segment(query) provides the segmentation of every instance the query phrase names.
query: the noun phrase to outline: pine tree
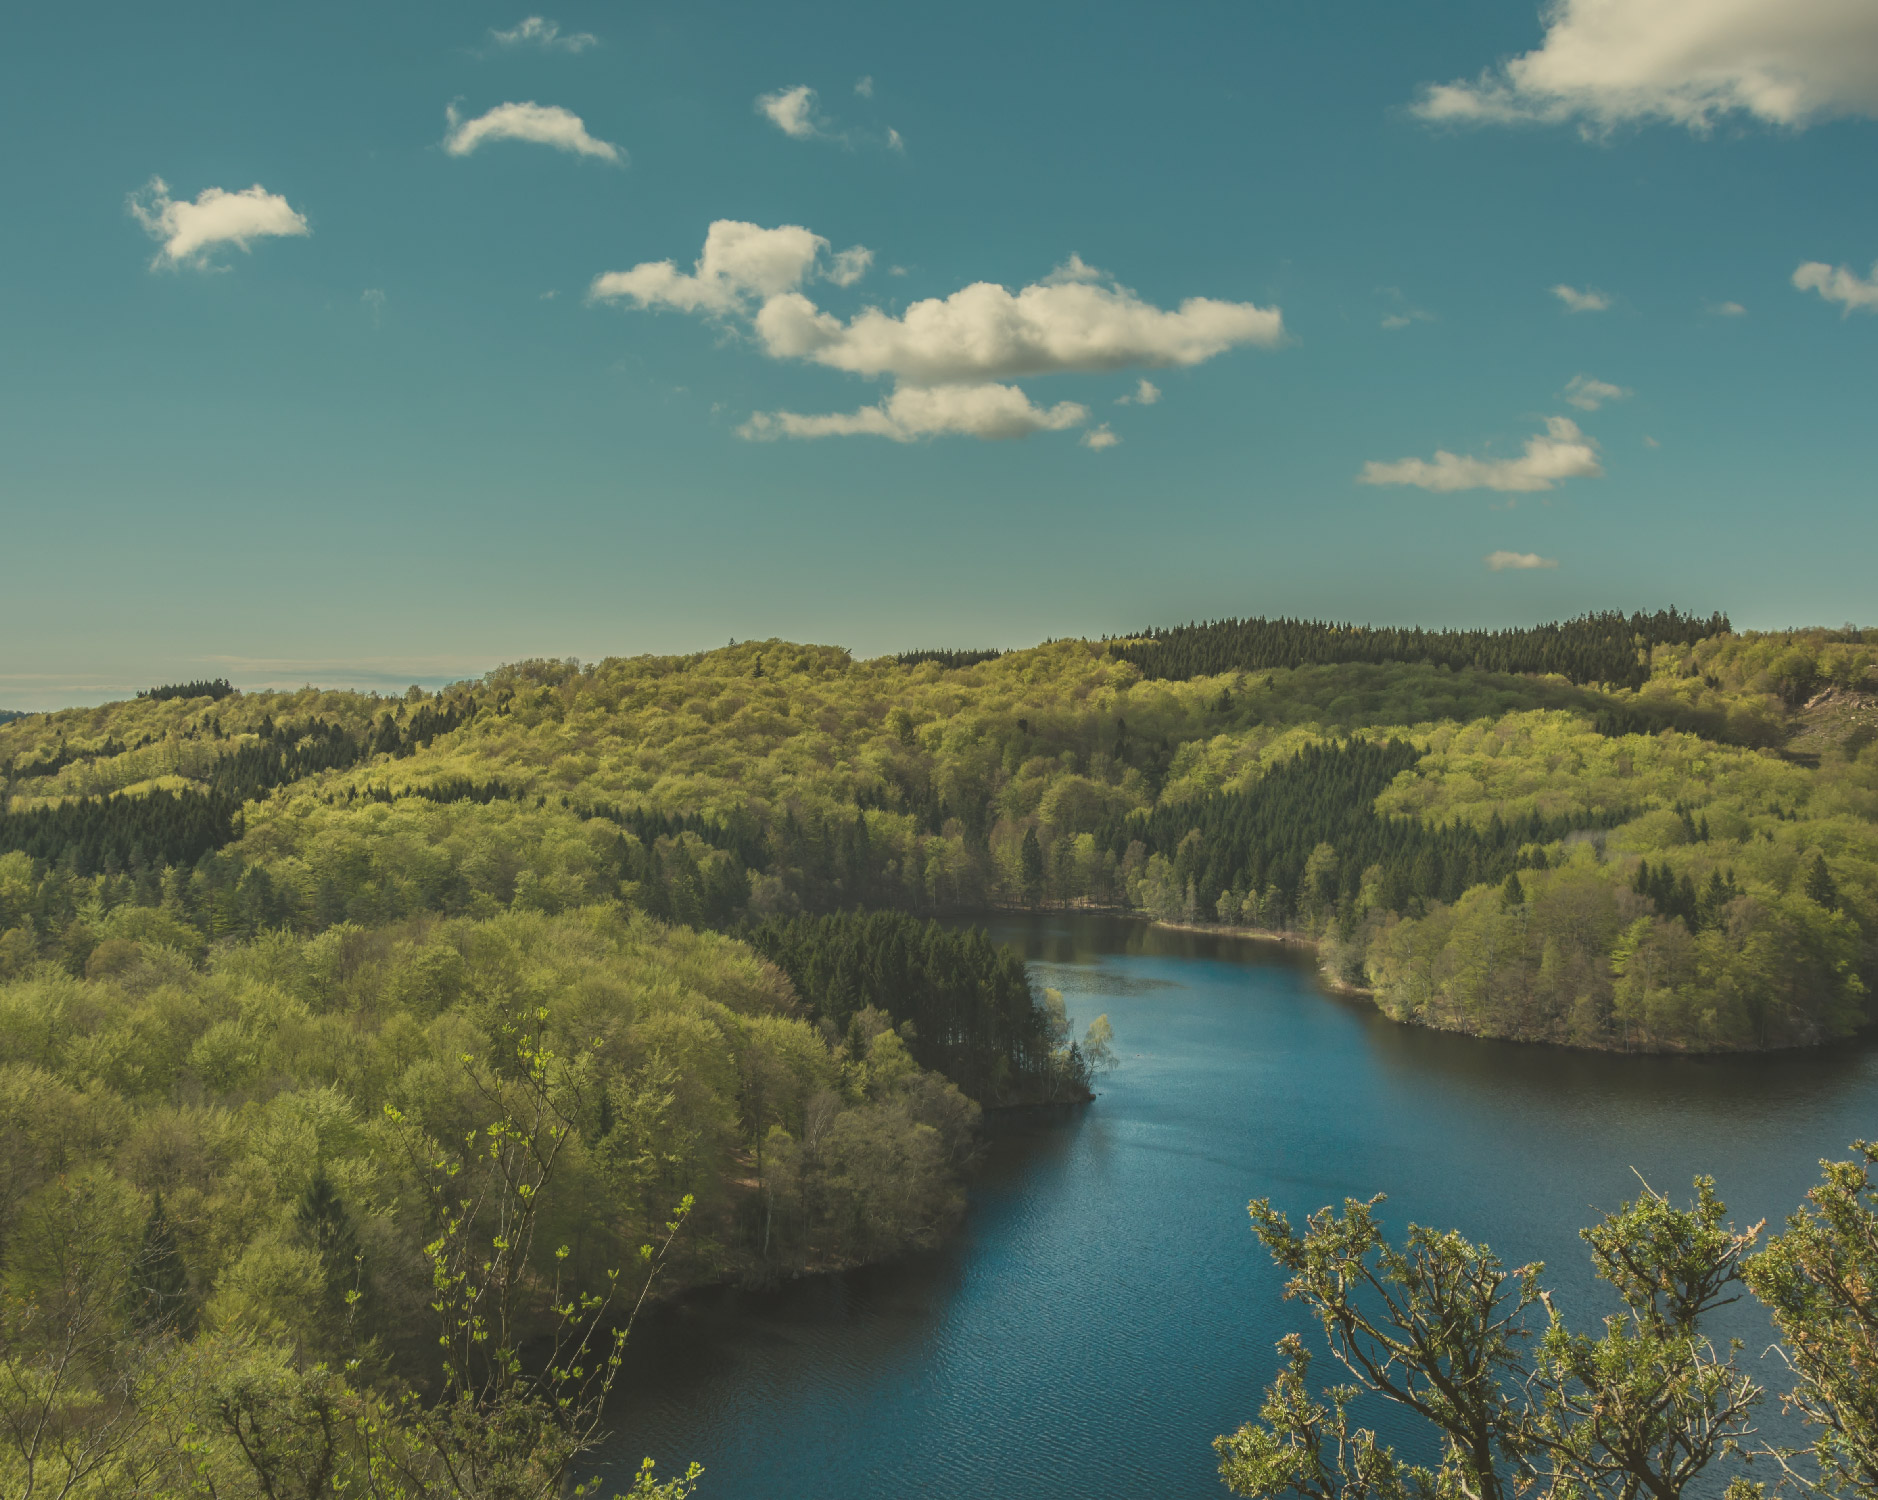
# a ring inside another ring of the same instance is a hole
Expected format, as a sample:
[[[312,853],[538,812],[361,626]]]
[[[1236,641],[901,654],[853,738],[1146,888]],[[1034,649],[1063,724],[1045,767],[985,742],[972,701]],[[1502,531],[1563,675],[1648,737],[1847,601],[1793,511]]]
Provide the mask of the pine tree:
[[[1808,898],[1827,910],[1837,910],[1839,898],[1835,883],[1822,853],[1816,853],[1812,864],[1808,871],[1804,889]]]
[[[1513,909],[1524,905],[1525,894],[1516,870],[1508,873],[1501,889],[1502,902],[1506,908]]]
[[[1034,827],[1026,830],[1020,854],[1022,889],[1026,904],[1034,905],[1040,902],[1043,894],[1045,866],[1041,846]]]
[[[133,1316],[138,1324],[149,1331],[173,1331],[186,1338],[193,1330],[196,1311],[188,1274],[179,1243],[163,1209],[160,1191],[153,1194],[152,1204],[133,1271]]]
[[[327,1302],[334,1312],[343,1314],[348,1306],[348,1293],[363,1292],[363,1257],[352,1218],[323,1168],[317,1171],[295,1207],[296,1228],[321,1259]]]

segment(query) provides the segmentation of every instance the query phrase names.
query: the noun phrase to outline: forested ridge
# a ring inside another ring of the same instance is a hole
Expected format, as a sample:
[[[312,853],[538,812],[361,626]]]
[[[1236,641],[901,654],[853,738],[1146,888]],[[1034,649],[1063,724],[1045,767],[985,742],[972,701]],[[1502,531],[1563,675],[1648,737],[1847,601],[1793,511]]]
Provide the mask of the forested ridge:
[[[649,1245],[669,1284],[789,1276],[930,1244],[955,1220],[981,1107],[1082,1097],[1109,1057],[1106,1026],[1035,992],[1016,958],[947,918],[1001,906],[1122,908],[1169,921],[1257,928],[1316,942],[1328,973],[1405,1022],[1589,1047],[1695,1051],[1828,1043],[1864,1027],[1878,970],[1878,631],[1743,634],[1667,612],[1488,636],[1371,632],[1345,651],[1340,626],[1197,627],[1157,663],[1139,638],[857,661],[839,649],[761,640],[693,656],[521,662],[432,694],[244,693],[210,682],[0,724],[0,1304],[0,1400],[45,1389],[53,1330],[86,1330],[49,1411],[117,1410],[198,1432],[223,1493],[240,1494],[243,1421],[362,1454],[383,1437],[414,1476],[457,1460],[465,1432],[530,1431],[548,1445],[481,1456],[548,1482],[581,1443],[540,1369],[436,1360],[436,1288],[495,1265],[512,1348],[552,1335],[569,1289],[614,1317],[608,1273]],[[525,1186],[533,1239],[486,1256]],[[481,1183],[455,1240],[436,1187]],[[424,1427],[447,1396],[462,1423]]]
[[[877,908],[931,916],[1001,904],[1126,906],[1165,919],[1278,929],[1320,939],[1333,972],[1402,1018],[1496,1034],[1610,1047],[1722,1049],[1823,1040],[1863,1024],[1873,965],[1873,645],[1863,632],[1825,630],[1754,635],[1669,609],[1504,632],[1387,631],[1261,620],[1160,633],[1192,671],[1215,649],[1255,664],[1202,676],[1154,675],[1130,657],[1142,641],[1060,641],[1019,653],[922,652],[862,663],[835,649],[755,641],[693,657],[521,663],[439,693],[246,695],[199,683],[102,708],[32,716],[0,728],[0,849],[13,851],[0,904],[0,961],[13,974],[50,959],[78,971],[121,907],[160,910],[212,943],[289,930],[615,904],[691,928],[738,931],[802,915]],[[1553,674],[1490,670],[1469,661],[1562,663],[1558,651],[1589,653]],[[1586,667],[1621,649],[1635,670]],[[1314,660],[1342,653],[1414,660]]]
[[[1718,612],[1703,620],[1672,608],[1650,614],[1607,612],[1532,627],[1501,630],[1439,631],[1260,617],[1146,631],[1112,645],[1117,655],[1137,663],[1147,675],[1179,679],[1320,663],[1427,663],[1458,669],[1561,675],[1576,684],[1602,683],[1635,689],[1649,676],[1648,649],[1663,645],[1685,645],[1730,632],[1730,620]]]

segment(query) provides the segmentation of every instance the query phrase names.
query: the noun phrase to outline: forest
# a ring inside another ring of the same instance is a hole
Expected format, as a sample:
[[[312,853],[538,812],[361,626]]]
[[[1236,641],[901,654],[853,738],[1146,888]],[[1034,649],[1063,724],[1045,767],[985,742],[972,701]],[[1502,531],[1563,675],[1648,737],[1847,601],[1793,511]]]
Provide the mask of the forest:
[[[1602,1048],[1695,1051],[1810,1045],[1863,1026],[1875,969],[1876,637],[1853,629],[1738,634],[1725,618],[1668,611],[1597,615],[1523,631],[1431,632],[1254,619],[1002,653],[921,651],[863,662],[837,649],[755,641],[690,657],[518,662],[476,682],[389,699],[315,691],[250,695],[199,682],[99,708],[33,715],[0,727],[0,973],[23,974],[50,960],[76,974],[122,908],[163,913],[209,945],[292,931],[615,905],[694,930],[773,934],[795,919],[864,910],[931,917],[1000,907],[1092,907],[1283,934],[1318,944],[1328,976],[1404,1022]]]
[[[1601,1049],[1690,1052],[1821,1045],[1867,1026],[1878,951],[1878,631],[1751,632],[1669,610],[1500,632],[1424,632],[1258,619],[1000,652],[924,650],[864,661],[838,648],[755,640],[692,656],[523,661],[432,693],[240,692],[224,681],[163,685],[127,701],[0,722],[0,1426],[15,1461],[78,1477],[68,1493],[191,1494],[161,1456],[186,1429],[208,1494],[301,1493],[255,1465],[310,1475],[377,1463],[417,1496],[463,1464],[493,1477],[481,1494],[553,1494],[571,1478],[612,1363],[595,1355],[645,1287],[766,1281],[889,1257],[938,1240],[957,1219],[984,1109],[1082,1099],[1113,1059],[1103,1018],[1076,1017],[968,921],[990,908],[1098,909],[1314,943],[1327,977],[1405,1023]]]

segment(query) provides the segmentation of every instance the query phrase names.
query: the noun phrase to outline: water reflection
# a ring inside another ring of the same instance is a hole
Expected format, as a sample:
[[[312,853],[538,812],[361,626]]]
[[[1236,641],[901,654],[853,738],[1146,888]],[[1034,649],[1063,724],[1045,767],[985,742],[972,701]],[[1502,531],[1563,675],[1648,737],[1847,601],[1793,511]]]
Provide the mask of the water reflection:
[[[1878,1062],[1871,1049],[1714,1060],[1612,1057],[1492,1043],[1395,1027],[1362,1004],[1324,996],[1295,949],[1110,919],[1054,917],[1000,923],[1081,1021],[1108,1012],[1125,1064],[1087,1111],[1000,1121],[963,1235],[944,1251],[893,1266],[756,1293],[715,1290],[648,1319],[634,1339],[619,1414],[618,1460],[704,1461],[706,1497],[841,1500],[896,1496],[1219,1496],[1208,1441],[1252,1413],[1278,1336],[1301,1322],[1246,1228],[1245,1200],[1268,1194],[1295,1217],[1325,1202],[1385,1190],[1388,1221],[1454,1224],[1518,1261],[1542,1257],[1569,1309],[1599,1309],[1576,1229],[1635,1190],[1634,1168],[1674,1191],[1708,1169],[1743,1218],[1785,1214],[1815,1177],[1817,1159],[1878,1128]],[[1734,1317],[1751,1337],[1766,1326],[1745,1306]]]

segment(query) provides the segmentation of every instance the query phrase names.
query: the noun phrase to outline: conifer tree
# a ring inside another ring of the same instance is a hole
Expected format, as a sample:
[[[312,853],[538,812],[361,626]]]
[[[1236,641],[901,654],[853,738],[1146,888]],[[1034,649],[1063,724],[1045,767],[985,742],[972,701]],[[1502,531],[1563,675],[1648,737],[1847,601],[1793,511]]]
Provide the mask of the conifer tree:
[[[188,1274],[179,1243],[164,1210],[160,1191],[154,1193],[133,1272],[133,1316],[139,1325],[151,1331],[172,1331],[186,1337],[194,1330],[195,1307]]]
[[[1033,906],[1041,900],[1044,886],[1044,860],[1040,842],[1037,837],[1036,831],[1034,827],[1026,830],[1021,850],[1021,876],[1024,900]]]
[[[1805,895],[1826,910],[1837,910],[1839,900],[1837,888],[1826,862],[1823,853],[1816,853],[1807,875],[1805,885]]]
[[[323,1167],[317,1171],[300,1198],[295,1211],[296,1228],[320,1258],[327,1302],[334,1313],[343,1314],[348,1306],[348,1293],[363,1292],[363,1255],[352,1218]]]

